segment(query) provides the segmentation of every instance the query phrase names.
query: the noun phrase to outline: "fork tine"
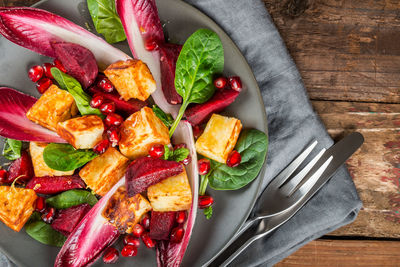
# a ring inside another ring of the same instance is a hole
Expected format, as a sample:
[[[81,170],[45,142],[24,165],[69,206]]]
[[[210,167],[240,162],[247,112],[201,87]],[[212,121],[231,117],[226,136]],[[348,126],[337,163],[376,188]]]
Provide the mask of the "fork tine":
[[[319,141],[315,141],[305,150],[294,160],[277,176],[273,179],[273,183],[277,183],[277,187],[280,187],[293,173],[307,157],[315,147]]]

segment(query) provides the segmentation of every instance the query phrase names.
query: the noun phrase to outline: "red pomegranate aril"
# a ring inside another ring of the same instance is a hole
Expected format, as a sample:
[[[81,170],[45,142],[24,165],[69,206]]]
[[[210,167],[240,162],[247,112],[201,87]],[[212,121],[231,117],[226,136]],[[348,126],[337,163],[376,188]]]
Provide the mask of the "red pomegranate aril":
[[[213,198],[210,196],[204,195],[200,195],[202,196],[199,196],[198,206],[200,209],[204,209],[212,205],[214,202]]]
[[[42,78],[44,71],[42,67],[43,66],[35,65],[29,69],[28,74],[29,79],[33,82],[37,82],[38,81]]]
[[[242,90],[242,83],[240,77],[236,76],[234,76],[229,78],[229,84],[231,88],[232,89],[238,92],[241,92]]]
[[[228,81],[228,79],[227,78],[222,76],[223,77],[220,77],[214,80],[214,86],[218,89],[224,89]]]
[[[158,50],[158,47],[159,49],[157,42],[152,38],[150,38],[145,41],[145,49],[148,51],[153,51]]]
[[[198,160],[198,165],[199,173],[200,175],[204,175],[208,174],[208,173],[210,170],[210,161],[207,159],[203,158],[203,159]]]
[[[188,165],[191,161],[192,159],[190,155],[188,155],[188,157],[181,161],[179,162],[185,165]]]
[[[153,248],[155,245],[156,244],[154,240],[149,237],[148,232],[146,232],[141,235],[141,238],[143,242],[146,246],[146,247],[151,248]]]
[[[8,178],[8,172],[6,170],[2,169],[0,169],[0,184],[2,183],[6,183]]]
[[[156,144],[151,147],[149,151],[149,155],[153,158],[160,158],[164,155],[165,151],[164,145],[158,144]]]
[[[46,205],[45,198],[43,197],[38,197],[35,204],[35,211],[42,213],[46,210]]]
[[[39,93],[43,94],[53,83],[49,78],[43,78],[41,79],[37,82],[36,87]]]
[[[131,235],[126,235],[123,240],[124,245],[131,245],[137,247],[139,247],[140,243],[140,240],[138,238]]]
[[[132,232],[132,234],[137,237],[140,237],[143,233],[145,230],[143,226],[139,224],[137,224],[133,227]]]
[[[226,164],[230,167],[237,167],[241,162],[241,157],[240,153],[235,150],[233,150],[229,155]]]
[[[150,218],[148,214],[147,214],[145,215],[144,215],[141,221],[141,225],[147,230],[151,229],[150,228]]]
[[[103,139],[105,140],[100,141],[93,149],[94,152],[98,154],[102,154],[106,151],[109,146],[109,140],[107,139]]]
[[[178,211],[176,215],[176,222],[179,224],[183,224],[186,220],[186,211]]]
[[[174,150],[176,150],[182,148],[187,148],[187,145],[185,143],[181,143],[179,144],[178,144],[174,146]]]
[[[105,119],[105,122],[107,126],[118,126],[122,124],[123,120],[123,119],[120,115],[113,113],[111,113],[107,115]]]
[[[126,245],[126,247],[125,245],[121,251],[121,255],[124,257],[132,257],[137,255],[137,247],[130,245]]]
[[[111,92],[114,90],[114,87],[110,80],[107,78],[106,77],[102,78],[98,83],[98,86],[106,92],[110,93]]]
[[[60,60],[56,59],[55,58],[54,63],[53,61],[55,67],[56,67],[63,72],[66,73],[67,71],[63,65]]]
[[[174,243],[179,243],[181,242],[185,232],[183,228],[181,227],[177,227],[173,229],[172,229],[170,237],[170,241]]]
[[[43,213],[41,217],[43,221],[49,224],[51,224],[53,221],[54,220],[56,211],[55,208],[51,207],[49,208],[47,208],[44,213]]]
[[[51,72],[51,68],[55,67],[55,65],[51,63],[44,63],[43,66],[44,73],[47,78],[53,79],[53,76]]]
[[[94,108],[98,108],[103,104],[104,100],[103,96],[99,95],[96,95],[91,99],[90,106]]]
[[[107,135],[108,139],[111,144],[112,148],[113,147],[117,146],[120,140],[120,137],[118,129],[114,127],[112,127],[107,130]]]
[[[118,250],[112,247],[110,247],[106,249],[103,255],[103,262],[107,264],[111,264],[115,263],[118,259],[119,258],[119,254]]]
[[[204,131],[205,130],[201,127],[197,125],[195,126],[193,126],[193,135],[195,139],[197,139],[201,136]]]
[[[107,114],[114,113],[116,109],[115,107],[115,103],[111,102],[106,102],[100,105],[100,110],[103,114]]]

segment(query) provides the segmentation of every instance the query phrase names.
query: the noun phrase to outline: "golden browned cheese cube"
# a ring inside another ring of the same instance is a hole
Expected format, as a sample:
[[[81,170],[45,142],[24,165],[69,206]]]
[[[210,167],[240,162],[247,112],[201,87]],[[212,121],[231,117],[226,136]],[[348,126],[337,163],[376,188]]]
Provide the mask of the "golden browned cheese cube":
[[[37,196],[34,190],[30,189],[12,187],[8,186],[0,186],[0,220],[13,230],[19,232],[25,224],[33,212],[35,203]]]
[[[112,224],[117,227],[120,233],[131,233],[134,225],[140,222],[142,216],[151,210],[151,206],[147,199],[140,194],[138,194],[132,197],[127,197],[127,191],[125,186],[121,186],[111,197],[108,201],[107,205],[103,212],[103,216]]]
[[[156,90],[156,83],[149,69],[145,63],[139,60],[135,59],[130,59],[126,61],[119,61],[112,64],[103,72],[107,77],[113,84],[118,92],[124,100],[128,100],[131,98],[135,98],[144,101]]]
[[[120,133],[121,133],[121,139],[119,143],[119,147],[122,154],[131,159],[135,159],[139,157],[146,156],[151,147],[155,144],[160,144],[165,145],[170,143],[169,132],[168,128],[165,125],[154,113],[151,108],[145,107],[133,114],[126,119],[122,125]]]
[[[94,191],[97,195],[104,196],[123,176],[127,168],[129,159],[125,157],[116,149],[110,146],[105,152],[91,161],[82,168],[79,173],[80,177],[85,181],[86,185]]]
[[[192,202],[192,193],[188,178],[185,170],[181,174],[165,179],[158,183],[149,187],[147,191],[147,195],[152,207],[154,211],[158,211],[162,212],[167,211],[177,211],[186,210],[190,209]]]
[[[52,169],[48,167],[43,158],[43,152],[45,148],[48,144],[44,143],[30,142],[30,144],[29,148],[32,161],[34,170],[35,176],[39,177],[46,176],[66,176],[71,175],[75,172],[73,171],[59,171]]]
[[[56,85],[52,85],[38,100],[28,111],[26,115],[28,119],[38,124],[51,130],[56,131],[57,125],[60,122],[67,120],[76,115],[78,111],[74,99],[70,93],[64,90],[59,89]]]
[[[98,143],[102,140],[102,136],[104,131],[104,125],[102,120],[99,116],[93,115],[89,115],[70,119],[63,122],[59,122],[57,127],[57,131],[58,135],[64,139],[69,143],[76,149],[89,149],[94,147]]]
[[[238,139],[242,126],[241,122],[238,119],[215,114],[214,113],[208,122],[204,131],[202,135],[198,139],[196,143],[196,149],[197,153],[221,163],[225,163],[230,153],[234,148]]]

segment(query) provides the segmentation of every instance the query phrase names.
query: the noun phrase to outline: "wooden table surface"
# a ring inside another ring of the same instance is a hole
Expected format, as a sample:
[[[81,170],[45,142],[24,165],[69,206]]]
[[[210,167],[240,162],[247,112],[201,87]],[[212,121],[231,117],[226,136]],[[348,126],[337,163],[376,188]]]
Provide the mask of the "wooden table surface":
[[[263,0],[282,36],[301,73],[313,105],[332,137],[336,140],[350,131],[359,131],[365,136],[365,144],[347,163],[350,172],[364,206],[355,222],[305,246],[291,256],[276,265],[279,266],[400,266],[400,0]],[[0,0],[0,6],[31,5],[38,0]]]

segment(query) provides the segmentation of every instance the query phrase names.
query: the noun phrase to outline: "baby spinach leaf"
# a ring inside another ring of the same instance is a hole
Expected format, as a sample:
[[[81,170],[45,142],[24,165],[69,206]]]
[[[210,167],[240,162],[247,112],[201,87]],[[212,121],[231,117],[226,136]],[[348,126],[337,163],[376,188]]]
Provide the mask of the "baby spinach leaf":
[[[35,220],[37,221],[32,221],[25,225],[25,230],[27,233],[29,235],[34,239],[44,244],[53,246],[62,247],[67,238],[63,235],[57,231],[53,229],[50,225],[41,220]]]
[[[21,157],[21,155],[22,141],[12,139],[8,138],[5,138],[3,150],[2,154],[6,159],[11,160],[15,160]]]
[[[82,87],[78,81],[74,78],[55,67],[54,66],[51,70],[52,75],[59,85],[61,89],[67,90],[74,98],[76,104],[79,111],[81,115],[88,115],[92,114],[97,115],[103,118],[104,116],[99,109],[94,108],[90,106],[91,97],[83,91]]]
[[[174,121],[172,116],[171,115],[166,113],[162,110],[156,105],[153,105],[152,109],[155,114],[168,128],[172,125]]]
[[[65,209],[74,206],[87,203],[88,204],[92,206],[94,206],[97,202],[98,201],[96,197],[90,192],[85,190],[79,190],[75,189],[73,190],[69,190],[55,196],[46,199],[46,203],[52,206],[57,209]]]
[[[105,38],[108,43],[114,43],[124,41],[126,37],[121,21],[116,11],[115,4],[115,0],[87,0],[88,9],[92,18],[93,22],[98,33],[102,34]]]
[[[51,143],[44,148],[43,154],[43,158],[46,164],[52,169],[60,171],[69,171],[74,170],[82,166],[93,159],[98,156],[98,155],[91,150],[75,149],[72,145],[68,144]]]
[[[218,162],[211,160],[211,171],[208,178],[210,187],[216,190],[236,190],[245,186],[255,179],[259,173],[265,160],[268,146],[268,139],[265,133],[254,129],[249,129],[242,132],[236,145],[235,149],[241,154],[242,160],[239,166],[232,168]]]
[[[191,103],[204,103],[214,94],[215,90],[213,83],[213,74],[222,72],[224,67],[224,52],[222,42],[216,33],[208,29],[199,29],[189,37],[183,46],[177,61],[176,66],[175,86],[178,93],[183,98],[183,102],[176,119],[170,130],[170,137],[173,134],[187,107]]]

